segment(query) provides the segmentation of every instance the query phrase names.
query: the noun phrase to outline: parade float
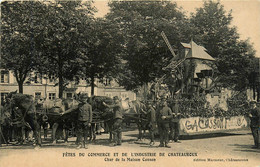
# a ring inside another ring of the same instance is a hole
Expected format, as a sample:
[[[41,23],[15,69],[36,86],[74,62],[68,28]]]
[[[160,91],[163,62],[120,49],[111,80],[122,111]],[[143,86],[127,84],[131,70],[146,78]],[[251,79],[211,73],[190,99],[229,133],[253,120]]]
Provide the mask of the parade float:
[[[236,91],[222,86],[219,80],[215,63],[215,59],[209,55],[204,47],[196,44],[192,39],[189,43],[182,43],[177,55],[173,50],[165,34],[162,31],[162,36],[173,56],[171,63],[162,70],[165,70],[165,75],[160,78],[150,85],[150,98],[156,101],[160,100],[161,97],[167,98],[170,106],[175,114],[176,115],[175,119],[178,119],[180,124],[180,135],[189,135],[224,132],[242,129],[249,127],[249,119],[246,117],[249,107],[246,91]]]

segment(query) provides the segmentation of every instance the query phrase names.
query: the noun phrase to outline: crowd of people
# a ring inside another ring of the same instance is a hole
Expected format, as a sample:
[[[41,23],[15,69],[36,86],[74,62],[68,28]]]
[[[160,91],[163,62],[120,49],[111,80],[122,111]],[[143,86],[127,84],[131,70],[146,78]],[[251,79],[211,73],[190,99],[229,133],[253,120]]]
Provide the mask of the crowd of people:
[[[180,143],[179,138],[179,132],[180,124],[179,126],[180,114],[177,107],[173,108],[168,106],[167,99],[161,99],[159,102],[149,101],[146,102],[146,110],[145,112],[147,125],[149,131],[150,143],[151,146],[155,145],[155,133],[157,128],[160,138],[160,142],[159,147],[165,147],[170,148],[169,141],[171,140],[175,142]],[[90,99],[86,94],[82,94],[79,98],[79,102],[77,116],[76,124],[77,148],[88,148],[87,140],[90,135],[91,131],[91,125],[93,117],[93,113],[91,104]],[[113,115],[112,130],[112,146],[118,146],[122,145],[122,126],[124,115],[123,117],[124,110],[121,103],[119,98],[116,95],[113,99],[114,103],[110,104],[103,102],[103,105],[110,109]],[[31,127],[28,124],[25,126],[16,122],[16,120],[12,120],[12,125],[6,125],[1,118],[1,122],[0,131],[0,146],[2,142],[7,143],[13,139],[9,139],[10,135],[10,130],[5,132],[6,129],[2,129],[2,125],[11,128],[15,129],[16,138],[18,143],[24,141],[24,138],[29,138],[29,132],[31,131]],[[257,105],[257,101],[250,101],[251,107],[249,111],[248,116],[250,119],[250,126],[254,140],[255,147],[260,149],[259,142],[259,135],[260,127],[259,125],[260,109]],[[16,118],[20,118],[21,116],[19,110],[19,108],[15,107],[13,112]],[[44,137],[47,137],[47,128],[49,126],[45,124],[44,129]],[[3,117],[3,113],[1,113],[1,117]]]
[[[159,103],[155,103],[152,101],[147,101],[147,112],[146,112],[150,136],[150,145],[152,146],[156,143],[154,138],[156,128],[158,128],[160,138],[160,142],[159,147],[164,147],[171,148],[169,141],[171,140],[177,143],[180,143],[179,138],[179,130],[180,126],[179,122],[179,118],[180,113],[179,113],[178,109],[173,110],[169,107],[166,99],[162,99]],[[122,143],[122,131],[123,113],[123,109],[117,96],[113,97],[114,103],[113,105],[109,105],[103,102],[104,105],[112,109],[113,113],[113,124],[112,129],[113,139],[112,146],[120,146]],[[250,126],[254,140],[255,147],[259,149],[259,145],[260,117],[260,108],[256,106],[257,101],[250,101],[251,107],[248,115],[250,119]],[[87,130],[86,126],[90,127],[91,118],[92,120],[91,111],[91,105],[86,102],[87,97],[83,97],[81,101],[80,107],[79,118],[79,125],[83,131],[80,130],[79,136],[81,137],[85,128],[85,132]],[[83,147],[88,148],[84,144],[86,141],[86,137],[84,142],[80,139],[81,143],[78,148],[82,148]],[[83,121],[81,115],[85,116]]]

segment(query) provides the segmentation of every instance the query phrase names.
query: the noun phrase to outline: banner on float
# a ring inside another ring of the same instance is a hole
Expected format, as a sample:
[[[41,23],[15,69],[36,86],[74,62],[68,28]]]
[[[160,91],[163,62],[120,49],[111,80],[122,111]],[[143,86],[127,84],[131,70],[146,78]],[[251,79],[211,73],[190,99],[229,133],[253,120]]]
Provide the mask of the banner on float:
[[[212,117],[208,118],[196,117],[186,118],[180,119],[180,130],[181,134],[196,134],[198,133],[209,132],[224,131],[229,130],[242,129],[249,126],[247,118],[243,116],[235,116],[233,117],[226,118],[224,117]]]

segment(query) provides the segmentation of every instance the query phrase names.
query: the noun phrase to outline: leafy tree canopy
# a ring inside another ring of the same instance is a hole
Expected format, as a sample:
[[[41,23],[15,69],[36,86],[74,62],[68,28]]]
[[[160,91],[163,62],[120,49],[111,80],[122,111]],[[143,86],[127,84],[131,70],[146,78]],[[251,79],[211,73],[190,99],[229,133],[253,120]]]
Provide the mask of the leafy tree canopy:
[[[18,1],[10,2],[6,1],[1,3],[1,67],[13,71],[19,86],[19,92],[23,94],[23,84],[28,74],[38,66],[40,61],[39,52],[35,48],[40,44],[36,41],[45,25],[39,24],[43,18],[45,12],[46,6],[39,2],[35,1],[31,1],[17,2]]]
[[[94,81],[98,78],[102,82],[103,78],[110,78],[116,74],[118,65],[121,63],[118,55],[122,49],[122,43],[123,39],[121,31],[119,31],[118,25],[114,24],[110,21],[105,19],[97,18],[99,19],[94,19],[91,23],[90,29],[88,31],[82,32],[81,37],[81,41],[80,58],[79,56],[80,62],[79,64],[82,69],[79,74],[87,78],[88,83],[90,83],[92,89],[91,94],[94,95]]]
[[[161,32],[164,31],[173,45],[177,48],[178,44],[189,35],[189,26],[187,26],[187,19],[181,10],[177,7],[176,3],[174,3],[163,1],[124,1],[114,2],[116,1],[109,3],[110,9],[110,13],[105,17],[109,20],[117,24],[124,35],[124,48],[121,53],[122,53],[123,63],[121,67],[122,71],[118,78],[119,83],[127,89],[133,90],[152,81],[157,77],[160,77],[163,73],[162,69],[169,61],[172,57],[161,36]]]
[[[192,26],[193,34],[193,38],[196,42],[205,47],[210,55],[216,59],[217,70],[221,85],[225,87],[229,87],[234,88],[238,90],[245,88],[248,84],[248,77],[251,70],[251,61],[254,56],[255,52],[250,43],[249,40],[241,40],[237,31],[236,27],[231,25],[232,19],[232,15],[231,10],[228,14],[224,9],[224,6],[218,2],[208,1],[204,3],[203,7],[197,9],[197,11],[191,16],[190,21]]]
[[[82,34],[89,31],[91,28],[91,22],[93,22],[93,13],[95,10],[91,5],[90,1],[85,2],[79,1],[55,1],[47,4],[47,8],[44,19],[41,23],[45,25],[44,29],[41,34],[37,41],[41,44],[37,49],[41,51],[41,55],[44,59],[43,64],[45,65],[40,66],[38,70],[44,73],[58,77],[59,81],[59,97],[62,97],[64,87],[66,86],[66,80],[70,81],[74,79],[74,75],[81,69],[78,63],[81,52],[80,52],[82,44]]]

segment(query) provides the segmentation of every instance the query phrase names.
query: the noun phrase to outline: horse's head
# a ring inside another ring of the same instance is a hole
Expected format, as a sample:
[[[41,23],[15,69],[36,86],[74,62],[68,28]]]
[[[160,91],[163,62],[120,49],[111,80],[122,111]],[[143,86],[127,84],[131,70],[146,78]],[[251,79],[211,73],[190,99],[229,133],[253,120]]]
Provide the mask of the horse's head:
[[[6,107],[9,107],[7,106],[0,106],[0,116],[1,114],[0,120],[0,124],[5,125],[10,125],[11,123],[11,109]]]
[[[8,105],[11,103],[11,100],[14,95],[17,94],[17,89],[16,91],[8,93],[5,97],[3,102],[3,106]]]
[[[111,104],[109,105],[113,104],[113,99],[109,97],[103,96],[94,96],[92,97],[91,98],[91,102],[92,100],[91,104],[94,111],[95,110],[102,112],[105,112],[109,110],[109,108],[103,105],[103,101],[104,102],[107,104]]]
[[[67,110],[73,107],[78,105],[79,103],[80,102],[74,99],[64,99],[63,98],[62,103],[65,107],[65,110]]]
[[[43,98],[39,98],[35,100],[35,103],[38,104],[44,104],[46,100]]]

